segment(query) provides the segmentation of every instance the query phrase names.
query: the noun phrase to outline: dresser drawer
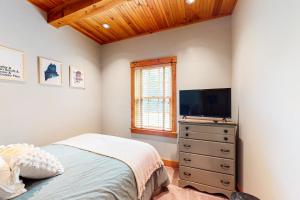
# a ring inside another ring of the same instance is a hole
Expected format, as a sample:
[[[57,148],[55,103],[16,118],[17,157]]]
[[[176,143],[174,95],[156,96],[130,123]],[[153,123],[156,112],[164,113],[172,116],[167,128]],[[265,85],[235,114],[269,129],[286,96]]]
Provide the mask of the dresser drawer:
[[[179,172],[180,176],[180,180],[181,179],[194,182],[203,184],[216,187],[225,189],[230,190],[234,190],[235,184],[234,176],[219,173],[202,170],[188,167],[180,166]]]
[[[197,139],[211,141],[221,142],[230,143],[235,143],[235,136],[233,135],[216,134],[212,133],[203,133],[195,132],[181,131],[180,133],[180,137],[182,138],[193,139]]]
[[[235,157],[235,145],[231,144],[221,143],[217,142],[213,142],[197,140],[187,139],[182,139],[182,137],[179,141],[179,150],[182,152],[193,153],[218,157],[234,159]]]
[[[234,175],[235,171],[235,165],[234,160],[218,158],[214,157],[200,155],[180,152],[180,165],[196,168],[212,171],[229,174]]]
[[[196,125],[185,124],[181,124],[180,127],[180,131],[182,132],[186,131],[193,132],[207,133],[224,134],[234,135],[235,133],[235,129],[234,127],[218,126],[217,125],[215,126]]]

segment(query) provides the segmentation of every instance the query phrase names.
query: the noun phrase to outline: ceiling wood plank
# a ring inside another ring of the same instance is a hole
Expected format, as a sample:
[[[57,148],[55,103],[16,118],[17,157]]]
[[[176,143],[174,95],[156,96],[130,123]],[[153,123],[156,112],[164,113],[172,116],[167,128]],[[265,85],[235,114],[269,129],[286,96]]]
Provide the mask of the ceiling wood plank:
[[[224,0],[218,0],[220,1],[216,1],[213,11],[213,16],[218,16],[222,7],[223,1]]]
[[[212,20],[224,17],[231,16],[227,14],[226,15],[222,15],[215,17],[214,16],[209,18],[200,19],[199,21],[193,22],[191,21],[184,24],[179,24],[173,27],[169,27],[163,28],[158,31],[152,33],[160,32],[172,29],[173,28],[178,28],[184,26],[193,24],[206,21]],[[102,44],[107,44],[122,40],[131,38],[141,36],[147,35],[150,33],[148,32],[144,32],[146,33],[141,33],[141,34],[126,38],[118,40],[110,41],[112,42],[106,42]]]
[[[149,34],[191,24],[231,15],[238,0],[197,0],[192,4],[187,4],[185,0],[26,0],[48,12],[48,21],[56,27],[60,27],[64,25],[69,25],[101,44],[105,44],[110,43],[128,38]],[[108,24],[111,28],[105,29],[102,24]]]
[[[88,31],[78,24],[77,23],[73,23],[72,25],[71,23],[71,27],[75,29],[85,35],[93,40],[94,40],[99,43],[102,44],[106,42],[107,42],[109,41],[102,40],[98,37],[89,31]]]
[[[68,25],[78,20],[92,16],[113,8],[129,0],[71,0],[54,8],[48,12],[48,23],[49,23],[58,28],[65,25]]]
[[[116,11],[116,13],[118,13],[126,22],[136,33],[136,35],[140,34],[144,32],[144,30],[140,25],[140,24],[135,21],[133,16],[129,13],[128,12],[128,11],[124,5],[123,5],[119,7],[118,7]]]

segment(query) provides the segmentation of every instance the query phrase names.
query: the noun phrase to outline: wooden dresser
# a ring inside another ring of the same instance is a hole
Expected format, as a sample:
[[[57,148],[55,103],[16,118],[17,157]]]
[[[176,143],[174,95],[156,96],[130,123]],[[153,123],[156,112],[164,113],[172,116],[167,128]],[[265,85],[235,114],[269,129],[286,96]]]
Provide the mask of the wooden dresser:
[[[236,188],[236,131],[237,129],[236,124],[230,123],[218,123],[193,120],[184,120],[180,121],[179,120],[180,128],[179,149],[180,153],[179,157],[180,161],[179,160],[180,169],[179,167],[180,176],[179,185],[180,187],[191,186],[201,191],[212,193],[220,193],[226,195],[229,199],[231,194]]]

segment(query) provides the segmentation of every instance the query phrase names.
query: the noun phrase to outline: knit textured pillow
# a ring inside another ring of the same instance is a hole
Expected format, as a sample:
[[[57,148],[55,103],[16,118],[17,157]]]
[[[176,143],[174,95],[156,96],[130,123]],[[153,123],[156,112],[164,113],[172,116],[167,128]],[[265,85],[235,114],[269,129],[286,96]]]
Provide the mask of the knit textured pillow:
[[[64,169],[60,162],[52,155],[36,147],[37,148],[33,148],[29,151],[26,151],[25,153],[12,158],[9,164],[12,169],[19,168],[20,170],[20,176],[31,179],[42,179],[52,177],[63,173]]]

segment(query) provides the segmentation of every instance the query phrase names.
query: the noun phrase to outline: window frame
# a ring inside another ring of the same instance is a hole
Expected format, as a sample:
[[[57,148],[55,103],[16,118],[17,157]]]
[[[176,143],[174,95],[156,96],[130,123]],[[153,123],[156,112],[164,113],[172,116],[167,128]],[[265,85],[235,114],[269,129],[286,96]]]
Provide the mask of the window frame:
[[[176,90],[177,92],[176,71],[177,57],[173,56],[174,57],[167,57],[155,59],[146,60],[131,62],[131,133],[134,134],[139,134],[154,135],[161,136],[177,138],[177,95]],[[172,81],[172,89],[171,94],[172,92],[171,103],[172,113],[171,115],[172,119],[171,130],[169,131],[152,129],[140,128],[135,127],[135,73],[135,69],[138,68],[154,68],[158,66],[156,65],[163,65],[168,63],[171,67]]]

